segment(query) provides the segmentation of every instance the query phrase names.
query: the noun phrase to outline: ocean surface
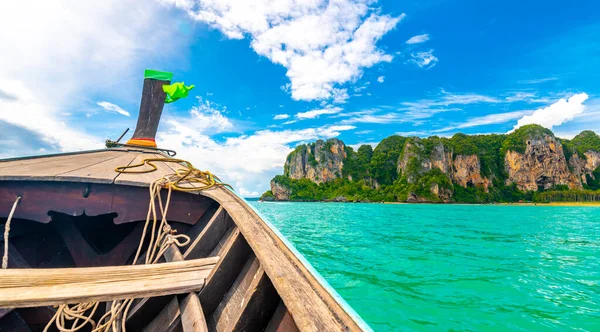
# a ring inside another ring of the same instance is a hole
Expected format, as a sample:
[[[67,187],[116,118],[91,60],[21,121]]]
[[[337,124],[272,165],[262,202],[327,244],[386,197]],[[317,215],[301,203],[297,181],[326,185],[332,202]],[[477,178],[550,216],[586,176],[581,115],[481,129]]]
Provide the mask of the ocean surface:
[[[250,202],[285,235],[316,269],[375,331],[600,331],[600,208],[591,207],[446,205],[408,205],[329,203],[276,203]]]

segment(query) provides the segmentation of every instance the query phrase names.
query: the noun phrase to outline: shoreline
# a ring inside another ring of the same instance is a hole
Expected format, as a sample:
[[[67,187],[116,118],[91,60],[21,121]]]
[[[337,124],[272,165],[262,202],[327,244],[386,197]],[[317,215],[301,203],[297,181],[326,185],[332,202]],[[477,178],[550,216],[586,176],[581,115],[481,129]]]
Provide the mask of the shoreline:
[[[416,203],[402,202],[346,202],[324,201],[266,201],[256,200],[259,202],[289,203],[340,203],[345,204],[349,203],[366,204],[372,204],[409,205],[422,205],[426,204],[433,205],[484,205],[515,206],[571,206],[580,207],[584,206],[591,207],[600,207],[600,202],[563,202],[537,203],[533,202],[515,203],[466,203],[454,202],[450,203],[432,202],[420,202]]]

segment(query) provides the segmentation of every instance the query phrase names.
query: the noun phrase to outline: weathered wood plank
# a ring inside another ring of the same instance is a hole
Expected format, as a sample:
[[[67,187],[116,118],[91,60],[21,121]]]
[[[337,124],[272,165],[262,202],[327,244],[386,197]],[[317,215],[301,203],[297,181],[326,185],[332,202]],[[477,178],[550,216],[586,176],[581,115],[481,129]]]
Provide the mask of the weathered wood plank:
[[[259,269],[244,297],[245,301],[241,303],[242,309],[239,314],[230,324],[227,331],[263,331],[268,324],[270,318],[274,312],[280,299],[274,287],[262,268]]]
[[[114,170],[116,167],[128,165],[139,155],[139,152],[132,152],[130,153],[119,153],[118,157],[105,160],[96,164],[71,171],[61,173],[55,176],[56,181],[70,181],[94,183],[114,183],[115,178],[120,174]]]
[[[8,162],[1,164],[0,173],[0,180],[28,180],[32,179],[45,180],[54,180],[56,175],[88,167],[104,161],[122,156],[124,152],[114,151],[106,151],[102,152],[76,155],[63,156],[46,158],[41,158],[37,160],[33,159],[27,161],[15,162]]]
[[[260,264],[257,258],[252,253],[240,273],[221,301],[209,320],[210,331],[222,331],[227,330],[231,323],[240,316],[244,304],[247,300],[245,296],[251,285],[254,280],[258,275]]]
[[[180,315],[180,310],[178,301],[176,296],[172,298],[172,299],[163,309],[142,331],[149,332],[160,331],[164,331],[168,329],[172,324]]]
[[[273,315],[265,331],[266,332],[294,332],[299,331],[294,321],[289,312],[281,300]]]
[[[229,227],[231,227],[232,223],[225,210],[220,206],[211,219],[198,236],[192,240],[187,250],[183,255],[185,259],[191,259],[207,257],[212,251],[218,243]]]
[[[105,160],[118,153],[124,154],[126,152],[115,150],[94,150],[92,151],[85,151],[77,153],[72,153],[52,155],[45,155],[32,157],[12,159],[4,160],[0,160],[0,175],[5,172],[4,168],[13,168],[17,167],[35,165],[35,164],[52,165],[63,163],[67,161],[71,163],[74,162],[81,167],[81,161],[89,160],[95,158],[100,158],[97,160]]]
[[[204,230],[208,224],[213,218],[218,211],[220,213],[219,207],[221,206],[219,204],[211,200],[211,201],[206,210],[200,217],[194,225],[187,230],[186,235],[192,239],[188,245],[180,247],[180,252],[185,253],[193,242],[200,234]]]
[[[167,332],[184,332],[182,324],[181,317],[179,317],[164,331]]]
[[[207,332],[208,330],[206,321],[197,293],[190,293],[188,294],[179,296],[179,300],[181,316],[181,323],[182,327],[185,332]],[[183,256],[175,245],[171,245],[164,254],[165,259],[168,261],[182,261],[184,260]]]
[[[236,278],[239,274],[251,251],[243,236],[236,230],[233,236],[225,247],[223,255],[211,273],[207,278],[205,286],[199,295],[203,310],[206,315],[211,315],[217,307],[221,300]]]
[[[185,332],[207,332],[208,330],[207,324],[201,305],[198,295],[195,293],[190,293],[186,295],[180,295],[179,297],[181,316],[182,327]]]
[[[92,268],[48,269],[8,269],[0,271],[0,303],[0,307],[30,307],[95,301],[99,302],[130,298],[148,297],[195,292],[201,290],[205,280],[219,258],[207,258],[203,259],[159,264]]]
[[[224,188],[216,188],[204,191],[200,194],[215,200],[226,208],[227,212],[231,216],[261,263],[262,267],[270,278],[279,295],[285,303],[295,322],[300,330],[317,331],[361,331],[362,327],[337,301],[327,289],[322,285],[270,227],[240,198],[230,191]],[[201,296],[201,301],[204,307],[204,302]]]
[[[233,237],[236,233],[237,228],[235,227],[230,227],[222,237],[208,256],[209,257],[219,256],[223,256],[227,243],[229,243]]]

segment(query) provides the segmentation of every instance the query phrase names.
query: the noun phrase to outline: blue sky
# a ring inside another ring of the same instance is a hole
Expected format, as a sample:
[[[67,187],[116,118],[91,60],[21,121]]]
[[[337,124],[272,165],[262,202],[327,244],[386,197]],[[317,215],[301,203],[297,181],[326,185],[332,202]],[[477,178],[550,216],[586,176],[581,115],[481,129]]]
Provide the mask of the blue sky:
[[[338,137],[348,144],[375,143],[390,135],[450,136],[456,133],[505,133],[522,124],[537,123],[552,129],[560,137],[571,137],[585,129],[600,131],[600,4],[594,1],[565,2],[561,1],[372,1],[345,0],[329,1],[274,0],[266,1],[203,0],[111,1],[44,3],[31,6],[25,2],[0,4],[0,43],[5,46],[0,56],[0,157],[99,148],[106,138],[116,138],[127,127],[134,129],[145,67],[174,72],[174,80],[196,85],[189,98],[166,106],[158,135],[159,146],[175,149],[201,169],[209,169],[234,185],[241,194],[252,197],[267,189],[270,177],[281,173],[285,157],[295,145],[321,138]]]

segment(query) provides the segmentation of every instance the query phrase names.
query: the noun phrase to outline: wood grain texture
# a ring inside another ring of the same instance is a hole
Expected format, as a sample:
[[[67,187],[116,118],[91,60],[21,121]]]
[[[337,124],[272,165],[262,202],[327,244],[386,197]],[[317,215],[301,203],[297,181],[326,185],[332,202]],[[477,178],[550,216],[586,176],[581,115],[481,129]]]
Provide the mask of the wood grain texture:
[[[181,317],[182,327],[185,332],[207,332],[208,330],[207,324],[197,293],[190,293],[186,295],[180,295],[179,298]]]
[[[217,307],[223,297],[239,274],[245,263],[249,254],[251,253],[250,248],[238,230],[224,248],[223,255],[211,273],[207,278],[205,287],[200,293],[200,301],[203,307],[203,310],[206,315],[211,315]]]
[[[181,323],[182,327],[185,332],[209,332],[204,314],[197,294],[193,292],[192,293],[180,295],[179,300],[181,316]],[[178,247],[173,244],[167,250],[164,255],[165,259],[169,262],[174,261],[183,261],[184,257],[180,252]]]
[[[280,300],[276,290],[262,268],[260,268],[247,291],[241,304],[242,309],[239,314],[232,321],[226,331],[264,331]]]
[[[216,246],[223,235],[232,224],[232,221],[228,218],[227,214],[223,208],[220,206],[208,223],[203,229],[197,237],[193,238],[188,248],[184,254],[184,258],[188,258],[191,259],[207,257]]]
[[[152,79],[150,78],[145,78],[143,84],[142,95],[137,124],[132,138],[150,138],[154,139],[155,137],[167,94],[163,91],[163,85],[169,85],[170,81]]]
[[[60,174],[85,168],[107,160],[113,159],[122,156],[124,153],[120,151],[112,151],[109,150],[101,152],[79,154],[26,160],[0,163],[0,180],[29,180],[34,179],[48,181],[54,181],[56,176]]]
[[[194,292],[201,290],[207,277],[217,262],[219,258],[208,258],[204,259],[159,264],[109,267],[54,269],[12,269],[0,270],[0,303],[0,307],[12,308],[17,307],[31,307],[96,301],[100,302],[131,298],[147,297]]]
[[[285,304],[281,301],[275,311],[265,331],[266,332],[295,332],[299,331],[289,312],[285,306]]]
[[[116,172],[115,168],[118,167],[128,165],[141,153],[137,152],[132,152],[130,153],[121,153],[115,158],[113,158],[85,167],[71,171],[60,173],[55,176],[55,180],[60,181],[69,181],[93,183],[113,183],[115,179],[120,173]]]
[[[260,277],[259,272],[260,264],[254,255],[252,255],[247,261],[236,279],[221,301],[209,320],[210,331],[224,331],[241,315],[244,305],[247,300],[246,295],[256,277]],[[260,272],[264,274],[264,272],[261,268]]]
[[[210,203],[207,209],[194,225],[187,230],[186,234],[190,237],[191,241],[188,245],[180,247],[180,252],[185,253],[195,240],[206,227],[211,220],[215,217],[215,214],[219,211],[220,205],[212,200],[207,199]],[[195,194],[191,196],[196,196]],[[203,197],[202,195],[198,197]]]
[[[362,329],[358,322],[341,306],[327,289],[321,284],[269,226],[241,199],[227,189],[221,188],[216,188],[202,191],[201,194],[214,199],[224,207],[232,218],[257,257],[266,273],[291,314],[299,330],[314,331],[361,331]],[[201,303],[205,304],[201,296]]]

